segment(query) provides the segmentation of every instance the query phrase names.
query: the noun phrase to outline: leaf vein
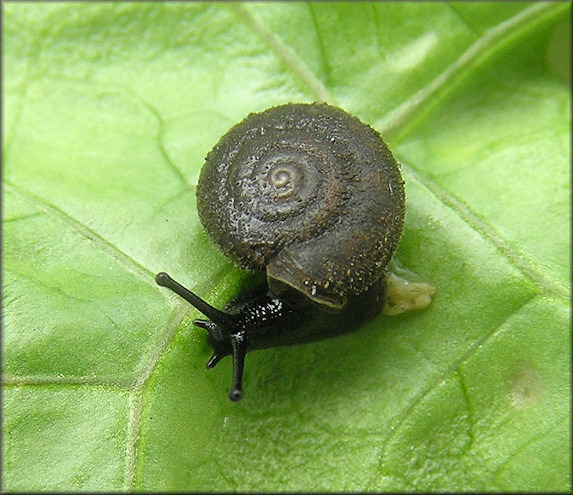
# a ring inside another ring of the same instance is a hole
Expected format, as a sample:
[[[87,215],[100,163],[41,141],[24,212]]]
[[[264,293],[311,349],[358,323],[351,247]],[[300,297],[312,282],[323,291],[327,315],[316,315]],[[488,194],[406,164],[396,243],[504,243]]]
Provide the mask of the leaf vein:
[[[137,387],[132,395],[127,428],[127,441],[125,461],[125,482],[129,491],[133,492],[135,488],[136,477],[138,470],[138,457],[137,455],[142,423],[143,409],[143,392],[141,387]]]
[[[296,77],[308,88],[317,100],[328,102],[332,102],[332,98],[325,86],[315,74],[311,71],[303,60],[288,46],[273,33],[270,31],[241,4],[237,3],[231,3],[226,6],[230,10],[250,28],[271,50],[284,65],[291,70]]]
[[[131,95],[133,98],[141,103],[157,121],[158,127],[156,138],[160,155],[178,179],[186,188],[190,187],[186,179],[180,169],[175,164],[169,155],[168,151],[164,143],[165,137],[165,123],[161,114],[154,106],[143,98],[127,88],[124,88],[127,94]]]
[[[569,290],[534,268],[533,263],[525,253],[516,253],[507,239],[498,233],[493,227],[489,225],[467,204],[444,189],[436,182],[427,177],[412,166],[406,164],[400,159],[401,166],[410,173],[418,183],[427,189],[436,199],[456,213],[464,222],[484,239],[490,243],[515,267],[526,277],[542,289],[562,297],[569,297]]]
[[[132,377],[116,377],[110,376],[106,377],[98,376],[86,376],[64,377],[60,378],[56,376],[40,376],[36,375],[22,376],[23,375],[15,376],[9,373],[2,373],[2,386],[9,386],[17,387],[26,386],[44,386],[48,385],[67,386],[86,386],[114,388],[129,390],[133,388],[134,380]]]
[[[70,215],[54,205],[28,191],[26,191],[9,182],[4,180],[4,189],[18,196],[24,200],[43,210],[49,215],[67,224],[81,236],[86,239],[92,242],[95,246],[128,271],[149,285],[155,286],[153,276],[150,270],[146,268],[109,241]]]
[[[457,359],[455,360],[441,373],[423,390],[419,394],[413,398],[411,404],[403,409],[403,414],[396,420],[394,425],[389,430],[390,432],[386,438],[382,440],[382,444],[379,457],[381,466],[388,447],[392,439],[405,424],[408,418],[413,414],[423,401],[440,383],[445,381],[448,377],[459,373],[459,367],[477,353],[480,348],[489,340],[503,331],[506,323],[516,314],[536,299],[540,294],[534,294],[527,298],[518,306],[507,314],[494,328],[479,339],[475,341],[471,347]]]
[[[410,98],[389,112],[374,125],[389,141],[398,140],[444,98],[455,90],[462,81],[477,67],[480,60],[484,61],[496,54],[496,49],[508,44],[516,38],[521,31],[526,30],[529,26],[544,22],[546,18],[557,14],[569,7],[567,1],[562,4],[558,3],[537,3],[510,18],[487,31],[479,38],[455,61],[431,82],[419,90]]]
[[[564,423],[570,421],[570,417],[568,415],[563,417],[558,420],[553,424],[548,427],[542,432],[532,436],[524,443],[514,452],[505,459],[501,464],[491,475],[491,480],[495,482],[499,477],[506,466],[514,459],[518,457],[520,453],[524,451],[532,444],[542,439],[546,438],[549,433],[553,430],[559,427]]]
[[[473,33],[477,36],[480,36],[481,33],[477,31],[475,27],[459,12],[457,8],[453,6],[451,2],[448,2],[445,4],[448,8],[462,23],[465,26]]]
[[[317,37],[319,50],[320,55],[322,60],[322,64],[324,68],[326,83],[329,84],[330,82],[331,71],[331,67],[326,54],[326,50],[322,34],[320,30],[320,26],[317,18],[315,9],[312,2],[307,2],[307,4]]]

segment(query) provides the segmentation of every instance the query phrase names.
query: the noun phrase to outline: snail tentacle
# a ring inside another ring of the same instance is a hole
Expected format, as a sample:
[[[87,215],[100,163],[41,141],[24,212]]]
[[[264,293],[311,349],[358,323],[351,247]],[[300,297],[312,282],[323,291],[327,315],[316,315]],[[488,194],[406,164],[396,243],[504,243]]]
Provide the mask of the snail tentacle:
[[[187,301],[217,325],[225,327],[229,327],[233,324],[233,320],[231,316],[217,309],[210,305],[198,296],[183,286],[173,279],[166,272],[161,272],[156,275],[155,279],[157,284],[170,289]]]
[[[229,398],[233,401],[238,401],[242,396],[242,383],[245,359],[247,351],[247,344],[244,332],[241,332],[231,336],[231,340],[233,352],[233,386],[229,393]]]

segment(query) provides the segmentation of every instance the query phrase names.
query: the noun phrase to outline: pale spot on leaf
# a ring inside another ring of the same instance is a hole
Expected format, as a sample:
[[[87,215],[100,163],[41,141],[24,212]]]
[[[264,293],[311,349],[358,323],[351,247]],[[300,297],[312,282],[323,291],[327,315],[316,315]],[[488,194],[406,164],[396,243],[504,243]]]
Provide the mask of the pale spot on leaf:
[[[542,384],[536,369],[529,365],[522,365],[517,369],[510,382],[510,396],[512,404],[518,408],[522,408],[530,406],[538,402],[542,394]]]

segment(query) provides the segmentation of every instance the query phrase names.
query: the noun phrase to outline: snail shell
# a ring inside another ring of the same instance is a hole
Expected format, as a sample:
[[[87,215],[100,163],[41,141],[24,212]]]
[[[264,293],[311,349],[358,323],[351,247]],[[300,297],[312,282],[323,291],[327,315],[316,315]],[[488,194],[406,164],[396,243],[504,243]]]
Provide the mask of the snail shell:
[[[207,156],[197,187],[197,205],[200,219],[207,233],[227,256],[244,269],[266,270],[269,288],[279,294],[287,287],[299,291],[315,302],[337,309],[343,307],[349,296],[360,294],[382,277],[401,236],[405,209],[404,187],[398,164],[377,131],[339,108],[322,103],[281,105],[250,115],[229,130]]]

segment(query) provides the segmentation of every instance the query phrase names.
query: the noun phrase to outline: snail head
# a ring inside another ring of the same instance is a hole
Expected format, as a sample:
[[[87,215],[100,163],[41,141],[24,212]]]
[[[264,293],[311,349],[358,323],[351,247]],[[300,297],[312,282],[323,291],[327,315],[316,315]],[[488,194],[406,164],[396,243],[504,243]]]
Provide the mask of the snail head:
[[[229,393],[229,398],[233,401],[239,400],[242,395],[242,381],[245,357],[247,352],[247,344],[244,331],[241,327],[238,316],[223,312],[210,305],[198,296],[184,287],[164,272],[160,272],[155,277],[156,283],[173,291],[210,319],[209,320],[195,319],[192,324],[207,331],[210,343],[214,351],[206,366],[210,369],[216,366],[220,360],[228,355],[233,355],[233,385]]]

